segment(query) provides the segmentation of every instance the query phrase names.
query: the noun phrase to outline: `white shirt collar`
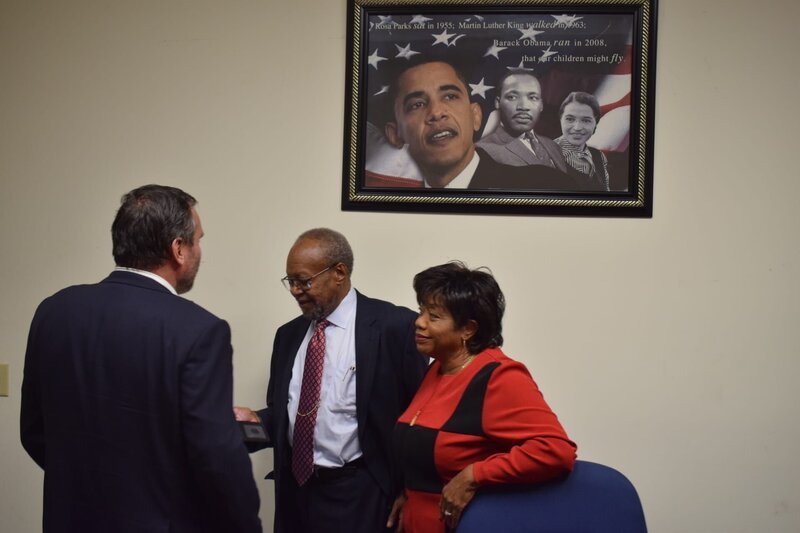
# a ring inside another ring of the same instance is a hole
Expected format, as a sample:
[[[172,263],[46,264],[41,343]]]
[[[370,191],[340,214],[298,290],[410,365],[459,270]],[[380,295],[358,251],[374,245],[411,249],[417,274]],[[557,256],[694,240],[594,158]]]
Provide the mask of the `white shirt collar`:
[[[135,273],[151,279],[155,281],[169,290],[172,294],[177,295],[175,288],[164,279],[160,276],[152,272],[131,268],[118,266],[114,268],[114,271],[118,271]]]
[[[347,294],[333,312],[330,313],[326,318],[329,322],[338,327],[346,327],[350,323],[350,319],[355,312],[356,308],[356,293],[354,288],[352,285]]]
[[[467,189],[475,172],[480,160],[479,154],[475,151],[469,164],[452,180],[443,188],[450,189],[458,188],[461,189]],[[424,181],[425,188],[432,188],[427,181]]]

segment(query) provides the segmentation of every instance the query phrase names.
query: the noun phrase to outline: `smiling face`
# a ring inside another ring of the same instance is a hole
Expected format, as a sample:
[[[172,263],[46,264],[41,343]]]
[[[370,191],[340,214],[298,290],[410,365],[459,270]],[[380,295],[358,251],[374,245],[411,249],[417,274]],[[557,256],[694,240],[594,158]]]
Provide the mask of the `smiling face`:
[[[561,118],[561,127],[564,138],[571,144],[579,148],[583,148],[590,137],[594,134],[597,124],[593,109],[588,105],[574,101],[567,104],[564,108]]]
[[[446,306],[439,304],[433,298],[429,298],[420,305],[419,315],[415,323],[416,332],[415,339],[418,352],[441,361],[447,361],[453,359],[461,352],[465,351],[464,342],[474,334],[474,330],[467,326],[460,328],[456,326],[452,315]]]
[[[500,96],[495,99],[495,107],[499,110],[502,123],[506,130],[513,135],[517,136],[533,129],[543,109],[540,83],[534,76],[527,74],[514,74],[506,78],[503,82]]]
[[[480,128],[482,116],[480,107],[470,101],[466,86],[452,67],[445,63],[435,62],[420,65],[407,70],[398,78],[394,109],[395,122],[389,122],[386,126],[385,133],[391,144],[398,148],[407,144],[412,157],[424,174],[427,182],[433,187],[443,187],[462,171],[472,159],[474,152],[473,134]]]

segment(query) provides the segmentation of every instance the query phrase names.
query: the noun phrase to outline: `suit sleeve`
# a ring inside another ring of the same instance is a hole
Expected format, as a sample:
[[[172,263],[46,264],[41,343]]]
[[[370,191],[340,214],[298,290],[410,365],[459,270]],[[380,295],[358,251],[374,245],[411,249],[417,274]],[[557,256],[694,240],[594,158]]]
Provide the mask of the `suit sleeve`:
[[[257,414],[261,420],[267,436],[270,441],[266,443],[248,443],[248,450],[252,452],[269,447],[273,446],[272,438],[275,432],[272,424],[274,404],[273,396],[274,386],[273,380],[277,374],[276,366],[278,359],[278,352],[280,332],[277,332],[273,344],[272,355],[270,361],[270,376],[268,382],[266,397],[266,402],[267,406],[263,409],[257,411]]]
[[[401,357],[400,361],[402,381],[399,385],[401,403],[398,407],[399,411],[396,416],[400,416],[411,402],[417,391],[428,369],[429,363],[429,358],[420,353],[416,348],[415,335],[415,314],[406,308],[403,315],[402,328],[397,328],[397,332],[403,336],[397,346],[402,346]],[[392,475],[392,488],[394,492],[393,496],[402,492],[404,483],[402,478],[403,468],[398,462],[398,454],[390,454],[390,463]]]
[[[181,397],[183,429],[183,436],[189,463],[199,489],[205,494],[209,505],[217,506],[226,523],[219,525],[229,531],[246,532],[262,532],[258,515],[259,499],[252,473],[252,468],[239,427],[231,415],[233,406],[232,354],[229,326],[220,319],[204,332],[193,345],[188,356],[181,369]]]
[[[576,446],[567,436],[556,416],[551,410],[524,365],[516,363],[502,365],[494,371],[488,385],[484,402],[482,424],[487,437],[507,452],[498,453],[474,464],[473,469],[475,480],[478,484],[529,483],[543,482],[564,475],[572,470],[576,456]]]
[[[45,430],[40,387],[39,362],[35,340],[39,314],[38,310],[30,326],[24,365],[21,397],[20,430],[21,443],[28,454],[41,468],[45,469]]]
[[[423,379],[429,365],[429,361],[428,357],[421,354],[416,348],[414,316],[412,311],[412,317],[407,326],[404,336],[404,343],[402,360],[403,368],[403,404],[400,412],[402,413],[410,403],[416,393],[419,386]]]

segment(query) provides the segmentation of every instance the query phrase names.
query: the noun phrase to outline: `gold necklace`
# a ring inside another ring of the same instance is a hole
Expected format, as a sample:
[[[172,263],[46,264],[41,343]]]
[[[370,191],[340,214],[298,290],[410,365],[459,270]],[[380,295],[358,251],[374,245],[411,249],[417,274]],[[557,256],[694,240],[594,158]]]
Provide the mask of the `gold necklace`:
[[[443,374],[451,375],[459,373],[462,370],[477,356],[475,355],[468,355],[466,361],[461,365],[457,368],[449,372],[443,372]]]
[[[436,394],[442,381],[441,380],[435,385],[434,389],[425,402],[416,412],[409,423],[409,427],[414,426],[419,416],[424,409],[433,398]],[[467,360],[451,374],[441,374],[444,375],[452,375],[457,374],[473,361],[477,355],[469,355]]]

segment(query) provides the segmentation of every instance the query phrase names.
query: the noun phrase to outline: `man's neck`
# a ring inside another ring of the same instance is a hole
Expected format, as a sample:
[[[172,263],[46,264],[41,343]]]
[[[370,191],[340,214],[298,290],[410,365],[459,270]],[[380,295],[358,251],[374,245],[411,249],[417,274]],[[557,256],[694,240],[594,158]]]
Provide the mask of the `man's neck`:
[[[177,274],[174,269],[169,266],[168,264],[164,264],[154,269],[148,271],[159,276],[169,283],[174,289],[177,285]]]
[[[164,277],[158,270],[146,270],[117,266],[114,271],[124,271],[136,273],[153,279],[175,294],[177,294],[175,282],[171,282]]]
[[[442,174],[438,174],[434,171],[432,172],[428,169],[424,171],[424,178],[427,185],[434,188],[444,188],[460,175],[469,165],[475,156],[475,148],[473,146],[468,154],[455,169],[450,169],[446,172]]]
[[[337,295],[337,298],[334,304],[327,310],[325,315],[318,318],[313,318],[316,320],[328,319],[331,315],[335,313],[345,299],[349,293],[351,289],[351,282],[347,280],[346,284],[343,288],[341,293]]]
[[[532,127],[530,130],[521,131],[517,131],[507,128],[501,123],[501,127],[511,138],[524,138],[525,135],[529,133],[534,136],[536,136]]]

